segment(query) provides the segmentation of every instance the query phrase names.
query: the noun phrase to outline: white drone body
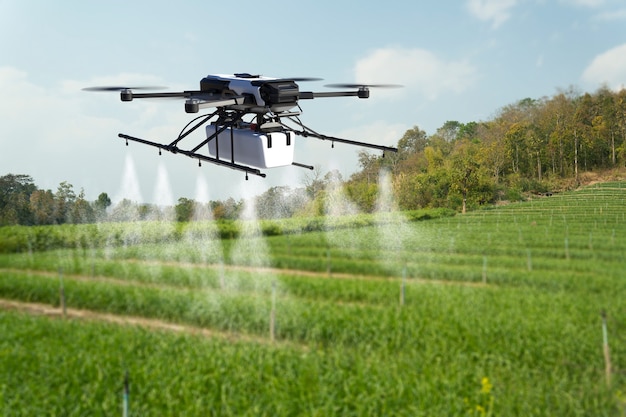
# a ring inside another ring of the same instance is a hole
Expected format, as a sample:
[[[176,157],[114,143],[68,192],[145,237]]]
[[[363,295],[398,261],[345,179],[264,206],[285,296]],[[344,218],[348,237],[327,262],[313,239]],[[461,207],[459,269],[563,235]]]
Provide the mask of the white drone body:
[[[213,157],[221,157],[227,160],[235,159],[238,163],[262,169],[293,165],[294,155],[294,135],[292,131],[264,133],[256,131],[256,125],[248,123],[247,126],[228,127],[222,132],[217,135],[216,140],[209,141],[208,152]],[[217,125],[207,125],[206,129],[207,137],[214,133]]]

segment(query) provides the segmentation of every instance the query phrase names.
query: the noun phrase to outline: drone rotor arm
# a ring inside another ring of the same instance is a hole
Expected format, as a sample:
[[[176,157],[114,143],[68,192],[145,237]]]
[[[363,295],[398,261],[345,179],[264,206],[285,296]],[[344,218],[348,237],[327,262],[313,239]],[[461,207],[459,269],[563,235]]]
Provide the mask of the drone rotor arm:
[[[310,99],[326,97],[346,97],[355,96],[364,99],[369,98],[369,88],[399,88],[403,86],[395,84],[329,84],[325,86],[330,88],[355,89],[357,90],[329,92],[299,92],[299,99]]]
[[[369,89],[360,89],[356,91],[345,91],[313,92],[299,92],[299,99],[310,99],[321,98],[344,97],[350,97],[369,98]]]
[[[121,101],[132,101],[135,99],[187,99],[185,102],[185,109],[186,113],[197,113],[200,109],[222,107],[234,105],[240,105],[244,103],[244,96],[236,95],[228,95],[213,93],[208,93],[204,91],[159,92],[149,93],[136,93],[129,89],[121,89],[120,96]]]
[[[122,90],[120,93],[122,101],[132,101],[133,99],[156,98],[185,98],[190,96],[191,92],[186,91],[180,92],[166,92],[144,93],[135,93],[130,90]]]

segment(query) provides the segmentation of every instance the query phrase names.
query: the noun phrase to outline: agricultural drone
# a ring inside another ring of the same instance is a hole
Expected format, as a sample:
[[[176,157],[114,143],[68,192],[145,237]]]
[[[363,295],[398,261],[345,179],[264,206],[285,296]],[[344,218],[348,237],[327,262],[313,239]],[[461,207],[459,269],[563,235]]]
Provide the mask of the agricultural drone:
[[[127,102],[147,98],[177,98],[185,100],[184,108],[186,113],[194,114],[205,108],[214,108],[214,112],[193,118],[172,142],[165,144],[119,133],[119,137],[126,140],[126,145],[132,141],[155,147],[175,154],[181,154],[198,160],[199,164],[204,161],[245,172],[247,180],[249,174],[265,177],[261,169],[292,165],[309,169],[314,167],[293,161],[295,135],[331,141],[333,148],[335,142],[371,148],[386,151],[397,152],[396,148],[323,135],[304,125],[299,118],[302,111],[298,101],[321,98],[354,96],[363,99],[368,98],[372,87],[398,87],[390,84],[330,84],[325,87],[339,88],[344,91],[301,91],[297,82],[318,81],[318,78],[274,78],[244,73],[231,75],[209,75],[201,79],[199,90],[175,92],[150,92],[136,93],[135,90],[157,89],[157,87],[92,87],[83,89],[89,91],[119,91],[121,100]],[[206,136],[192,147],[180,148],[182,141],[205,124]]]

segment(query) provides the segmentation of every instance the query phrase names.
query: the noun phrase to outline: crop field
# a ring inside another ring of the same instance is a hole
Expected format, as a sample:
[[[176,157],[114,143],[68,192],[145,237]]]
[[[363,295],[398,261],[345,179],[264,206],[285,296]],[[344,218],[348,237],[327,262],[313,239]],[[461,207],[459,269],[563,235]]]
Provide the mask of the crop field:
[[[275,416],[279,415],[334,416],[449,416],[613,416],[626,413],[626,182],[597,184],[577,191],[451,216],[447,212],[423,217],[415,213],[391,213],[342,219],[291,220],[267,225],[254,221],[240,222],[231,234],[212,222],[183,225],[166,222],[89,225],[43,229],[5,229],[0,264],[0,412],[4,416],[39,415],[123,415],[125,403],[130,416]],[[128,374],[129,394],[124,397],[124,378]]]

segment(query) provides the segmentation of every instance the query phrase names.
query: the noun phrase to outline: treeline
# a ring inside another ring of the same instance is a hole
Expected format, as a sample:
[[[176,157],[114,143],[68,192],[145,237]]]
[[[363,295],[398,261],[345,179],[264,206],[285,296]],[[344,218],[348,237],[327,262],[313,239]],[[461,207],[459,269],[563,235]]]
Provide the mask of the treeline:
[[[92,223],[105,216],[107,207],[111,206],[111,201],[106,193],[102,193],[95,202],[87,202],[83,189],[77,195],[70,183],[62,182],[55,191],[39,189],[35,184],[31,176],[22,174],[8,174],[0,177],[0,225],[43,225],[73,223]]]
[[[31,176],[23,174],[8,174],[0,177],[0,226],[15,225],[44,225],[81,224],[101,222],[116,222],[142,220],[174,220],[184,221],[203,218],[234,220],[240,216],[244,204],[242,200],[237,201],[231,198],[224,201],[212,201],[206,204],[200,204],[185,198],[180,198],[177,205],[170,207],[161,207],[151,204],[143,204],[124,199],[114,205],[106,192],[100,193],[96,201],[87,201],[83,189],[77,195],[72,184],[62,181],[55,192],[38,188]]]
[[[63,181],[55,192],[38,188],[31,176],[22,174],[8,174],[0,177],[0,226],[15,225],[50,225],[157,220],[191,221],[198,220],[234,220],[252,217],[263,219],[289,218],[296,216],[317,216],[327,214],[328,209],[324,208],[329,196],[337,201],[336,207],[342,199],[332,196],[341,194],[343,181],[341,175],[336,171],[323,174],[317,169],[305,179],[302,187],[296,188],[281,186],[273,187],[249,201],[229,199],[202,203],[182,196],[174,206],[162,207],[152,204],[144,204],[124,199],[114,205],[106,192],[101,193],[95,201],[86,201],[84,190],[76,194],[72,184]],[[354,205],[349,209],[340,211],[343,214],[355,214],[362,212]]]
[[[503,200],[519,200],[529,193],[540,193],[579,186],[583,173],[623,168],[626,162],[626,89],[615,92],[604,87],[593,93],[580,94],[572,89],[541,99],[524,99],[501,109],[490,121],[464,123],[449,121],[430,136],[416,126],[405,133],[398,143],[398,153],[381,157],[364,152],[360,153],[360,171],[353,175],[345,185],[346,193],[365,211],[373,210],[379,189],[377,180],[380,170],[387,170],[391,173],[394,192],[400,208],[409,209],[431,207],[446,207],[461,211],[467,208]]]
[[[416,126],[408,130],[398,142],[398,153],[388,153],[384,157],[363,151],[359,155],[360,170],[345,181],[337,171],[324,173],[317,169],[307,176],[300,188],[274,187],[253,199],[254,216],[264,219],[342,214],[369,213],[380,208],[383,194],[393,194],[395,206],[403,210],[414,210],[426,208],[447,208],[463,212],[467,209],[504,200],[517,201],[532,193],[545,193],[579,186],[583,173],[620,169],[626,165],[626,89],[616,92],[604,87],[593,93],[581,94],[572,89],[539,99],[527,98],[502,108],[491,120],[465,123],[449,120],[431,136]],[[231,199],[201,204],[183,196],[174,207],[161,207],[124,200],[113,206],[107,193],[101,193],[96,201],[86,201],[83,190],[76,194],[71,184],[63,181],[56,191],[38,189],[30,176],[8,174],[0,178],[0,225],[36,225],[114,221],[172,219],[180,221],[209,218],[230,220],[252,215],[246,212],[246,201]]]

